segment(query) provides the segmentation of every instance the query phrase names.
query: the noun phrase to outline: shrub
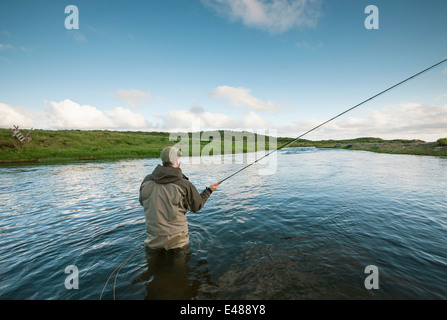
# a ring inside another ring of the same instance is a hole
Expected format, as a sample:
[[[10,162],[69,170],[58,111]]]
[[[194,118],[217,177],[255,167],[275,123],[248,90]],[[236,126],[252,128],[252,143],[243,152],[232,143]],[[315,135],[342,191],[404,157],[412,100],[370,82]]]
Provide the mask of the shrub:
[[[437,140],[439,146],[447,146],[447,138],[442,138],[440,139]]]
[[[9,141],[1,140],[0,143],[0,148],[14,148],[16,147],[14,143]]]

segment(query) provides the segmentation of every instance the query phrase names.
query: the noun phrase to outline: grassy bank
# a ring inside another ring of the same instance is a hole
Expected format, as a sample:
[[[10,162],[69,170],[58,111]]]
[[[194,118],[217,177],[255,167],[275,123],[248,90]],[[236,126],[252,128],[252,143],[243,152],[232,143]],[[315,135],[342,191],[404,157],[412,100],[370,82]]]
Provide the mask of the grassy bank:
[[[0,129],[0,163],[21,162],[55,162],[79,160],[91,160],[159,157],[160,152],[164,147],[175,144],[179,141],[170,141],[170,134],[165,132],[124,132],[95,130],[91,131],[71,130],[34,130],[30,133],[31,141],[20,142],[12,138],[10,129]],[[299,140],[291,144],[290,147],[300,147],[335,148],[390,153],[443,156],[447,156],[447,139],[441,139],[436,142],[431,143],[415,140],[384,140],[377,138],[359,138],[351,140],[325,140],[321,141]],[[243,132],[219,131],[220,143],[211,137],[202,142],[197,134],[189,134],[189,150],[198,150],[197,145],[201,151],[205,147],[209,149],[213,144],[215,153],[220,148],[221,153],[234,153],[256,151],[256,143],[249,143],[244,139],[242,144],[237,142],[242,136],[251,135]],[[251,134],[255,142],[262,138],[268,148],[269,137]],[[277,147],[294,140],[290,138],[277,138]],[[224,140],[232,139],[232,144],[225,144]],[[24,129],[20,131],[25,135],[30,130]],[[184,156],[195,155],[191,151],[189,154],[184,152]],[[231,145],[231,149],[225,149],[223,145]]]
[[[356,138],[358,139],[344,140],[325,140],[319,141],[299,140],[290,145],[294,147],[307,147],[311,146],[319,148],[331,148],[368,151],[380,153],[399,154],[426,155],[431,156],[447,156],[447,139],[443,138],[435,142],[426,142],[419,140],[407,140],[401,139],[389,140],[385,140],[378,138]]]
[[[170,133],[164,132],[124,132],[95,130],[91,131],[71,130],[34,130],[30,133],[31,141],[27,142],[21,142],[11,137],[12,131],[8,129],[0,129],[0,163],[23,162],[53,162],[81,160],[121,159],[128,158],[148,158],[159,157],[161,150],[166,147],[173,145],[180,141],[180,137],[174,141],[170,141]],[[248,133],[241,132],[219,131],[221,138],[220,153],[234,153],[256,151],[246,140],[237,140]],[[184,156],[199,155],[203,148],[213,142],[213,137],[201,142],[200,135],[188,133],[190,153],[187,149],[182,150]],[[224,149],[224,142],[225,138],[232,139],[231,149]],[[268,148],[268,137],[253,134],[255,141],[261,137],[263,137]],[[25,135],[29,130],[23,129],[21,134]],[[214,153],[219,152],[218,147],[214,148]],[[213,154],[212,149],[208,154]],[[199,152],[192,152],[198,150]]]

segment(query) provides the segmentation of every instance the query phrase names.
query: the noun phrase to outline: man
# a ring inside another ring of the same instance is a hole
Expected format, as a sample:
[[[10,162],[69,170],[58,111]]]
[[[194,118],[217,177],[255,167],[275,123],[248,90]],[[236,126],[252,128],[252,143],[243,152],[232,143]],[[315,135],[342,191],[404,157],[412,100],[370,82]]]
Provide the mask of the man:
[[[202,209],[205,203],[213,191],[217,190],[218,183],[212,184],[199,194],[195,187],[182,172],[180,168],[180,159],[181,153],[176,147],[169,147],[162,150],[160,156],[163,165],[159,165],[154,169],[152,173],[145,177],[140,187],[139,201],[144,208],[146,223],[147,238],[144,244],[149,248],[154,249],[163,248],[167,250],[186,247],[189,243],[188,225],[186,214],[188,210],[195,213]]]

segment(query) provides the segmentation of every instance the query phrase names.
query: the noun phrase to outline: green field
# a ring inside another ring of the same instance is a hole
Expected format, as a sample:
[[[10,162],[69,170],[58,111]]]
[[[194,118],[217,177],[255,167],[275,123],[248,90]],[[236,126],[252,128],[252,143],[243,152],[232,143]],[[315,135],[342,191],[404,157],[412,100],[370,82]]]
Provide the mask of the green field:
[[[42,163],[81,160],[91,160],[137,158],[154,158],[159,157],[160,151],[165,147],[176,144],[180,139],[172,141],[168,132],[127,132],[96,130],[91,131],[71,130],[33,130],[30,134],[31,140],[22,142],[12,137],[12,131],[8,129],[0,129],[0,163],[23,162],[37,162]],[[301,147],[334,148],[388,153],[447,156],[447,139],[440,139],[436,142],[429,143],[417,140],[384,140],[377,138],[359,138],[351,140],[331,140],[313,141],[301,139],[289,145],[291,147]],[[214,138],[208,138],[208,134],[202,133],[202,139],[199,133],[189,133],[188,138],[181,141],[188,140],[189,148],[181,148],[184,156],[198,154],[197,150],[206,148],[206,154],[219,153],[235,153],[256,151],[257,147],[269,149],[269,137],[242,132],[224,131],[214,131]],[[277,147],[293,140],[292,138],[277,138]],[[21,129],[21,134],[26,135],[30,129]],[[223,143],[231,139],[232,143]]]
[[[13,138],[11,129],[0,129],[0,163],[21,162],[53,162],[81,160],[121,159],[128,158],[154,158],[159,156],[162,149],[175,144],[180,141],[180,137],[176,140],[170,139],[170,133],[164,132],[126,132],[95,130],[91,131],[71,130],[34,130],[30,133],[31,141],[27,142],[21,142]],[[224,137],[235,137],[241,138],[249,133],[225,131],[227,135],[222,131],[216,131],[221,138],[220,149],[216,148],[206,154],[221,153],[232,153],[256,151],[252,143],[247,143],[246,139],[239,144],[235,138],[229,150],[224,148]],[[189,150],[182,148],[183,156],[196,155],[202,151],[203,147],[208,145],[214,139],[207,139],[203,140],[196,134],[189,133],[187,138],[181,141],[189,140]],[[20,132],[25,136],[29,130],[24,129]],[[264,136],[266,146],[270,138]],[[251,134],[257,139],[262,136]]]

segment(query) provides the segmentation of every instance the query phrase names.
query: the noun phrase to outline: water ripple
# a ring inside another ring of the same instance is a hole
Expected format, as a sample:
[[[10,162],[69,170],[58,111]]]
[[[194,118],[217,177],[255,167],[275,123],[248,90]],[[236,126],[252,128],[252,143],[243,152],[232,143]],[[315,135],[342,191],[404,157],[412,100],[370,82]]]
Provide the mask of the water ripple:
[[[446,171],[447,161],[442,158],[387,155],[352,151],[306,148],[289,148],[278,153],[278,166],[275,175],[261,176],[256,167],[251,167],[225,182],[210,198],[202,212],[188,215],[190,230],[190,251],[186,256],[156,257],[141,252],[125,265],[118,280],[117,290],[121,299],[147,299],[157,297],[155,290],[159,279],[175,275],[176,283],[164,288],[163,295],[179,294],[179,283],[184,284],[182,298],[192,299],[446,299],[445,272],[447,265],[447,206],[446,202],[447,177],[437,173]],[[110,273],[140,247],[145,237],[144,215],[138,201],[138,189],[142,179],[159,163],[156,159],[76,163],[57,165],[13,166],[0,168],[0,299],[97,299]],[[241,164],[220,165],[208,164],[184,164],[183,171],[199,189],[239,169]],[[372,263],[380,269],[380,290],[366,290],[364,268]],[[64,285],[67,265],[77,265],[80,273],[80,290],[67,290]],[[106,289],[106,300],[111,298],[111,287]]]

